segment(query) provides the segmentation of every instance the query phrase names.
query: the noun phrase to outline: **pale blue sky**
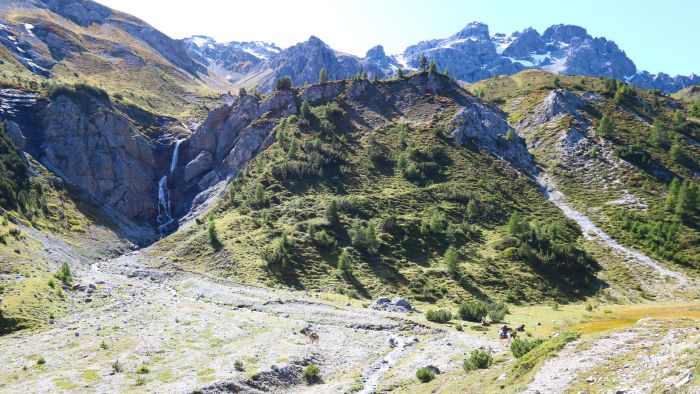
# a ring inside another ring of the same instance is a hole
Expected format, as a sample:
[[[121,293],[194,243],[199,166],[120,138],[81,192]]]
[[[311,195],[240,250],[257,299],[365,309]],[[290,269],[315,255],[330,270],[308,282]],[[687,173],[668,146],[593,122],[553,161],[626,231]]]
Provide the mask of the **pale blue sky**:
[[[455,33],[471,21],[481,21],[489,25],[492,34],[496,32],[510,33],[530,26],[542,33],[546,27],[560,22],[584,26],[592,36],[604,36],[615,41],[635,63],[639,69],[654,72],[662,71],[672,74],[700,73],[700,0],[631,1],[595,0],[582,1],[560,0],[491,0],[469,1],[447,0],[356,0],[352,1],[310,0],[281,1],[263,0],[206,0],[184,1],[162,0],[97,0],[105,5],[135,15],[175,38],[198,34],[211,36],[220,41],[242,41],[257,40],[270,41],[284,47],[306,40],[313,33],[335,49],[361,56],[373,45],[382,44],[388,54],[401,53],[406,46],[422,40],[445,37]]]

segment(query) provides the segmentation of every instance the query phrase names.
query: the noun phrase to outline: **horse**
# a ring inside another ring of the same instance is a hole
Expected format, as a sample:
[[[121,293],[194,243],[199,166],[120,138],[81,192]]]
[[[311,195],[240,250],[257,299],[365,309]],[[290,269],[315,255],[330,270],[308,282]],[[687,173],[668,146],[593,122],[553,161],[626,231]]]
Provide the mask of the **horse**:
[[[308,334],[309,343],[312,344],[317,344],[320,338],[318,334],[316,332],[312,332]]]
[[[510,341],[510,337],[509,332],[510,331],[512,330],[506,325],[504,325],[500,330],[498,336],[500,341],[506,340]]]

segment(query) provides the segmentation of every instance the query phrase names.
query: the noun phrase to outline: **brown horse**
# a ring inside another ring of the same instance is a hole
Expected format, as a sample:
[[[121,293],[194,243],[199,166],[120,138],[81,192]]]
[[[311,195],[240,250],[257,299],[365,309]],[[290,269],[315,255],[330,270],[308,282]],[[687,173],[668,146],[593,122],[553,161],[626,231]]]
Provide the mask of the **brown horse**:
[[[318,334],[316,332],[312,332],[308,334],[309,343],[312,344],[317,344],[320,338]]]

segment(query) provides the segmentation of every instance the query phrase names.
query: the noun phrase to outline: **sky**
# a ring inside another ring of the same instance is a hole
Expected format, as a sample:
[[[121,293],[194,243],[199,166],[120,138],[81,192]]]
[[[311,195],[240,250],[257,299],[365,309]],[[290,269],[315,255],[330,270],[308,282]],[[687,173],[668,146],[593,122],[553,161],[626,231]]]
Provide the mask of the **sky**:
[[[96,0],[101,3],[140,18],[174,38],[182,38],[193,35],[206,35],[221,41],[268,41],[285,48],[315,35],[337,50],[361,56],[370,48],[378,44],[383,45],[387,54],[401,53],[408,46],[423,40],[448,37],[473,20],[488,24],[491,33],[510,33],[532,26],[541,33],[550,25],[560,23],[581,25],[594,37],[603,36],[616,42],[637,65],[638,70],[676,74],[700,73],[700,0],[589,0],[585,1],[565,0],[430,0],[355,0],[351,1],[315,0],[249,0],[245,1],[227,0]]]

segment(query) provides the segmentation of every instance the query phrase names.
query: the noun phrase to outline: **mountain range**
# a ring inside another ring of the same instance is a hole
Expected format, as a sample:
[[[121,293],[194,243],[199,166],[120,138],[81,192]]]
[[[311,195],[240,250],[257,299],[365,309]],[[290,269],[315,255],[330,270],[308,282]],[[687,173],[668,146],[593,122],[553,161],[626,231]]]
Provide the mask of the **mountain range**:
[[[450,37],[423,41],[407,47],[402,54],[387,55],[381,45],[370,48],[362,58],[335,50],[316,37],[284,49],[273,44],[256,41],[220,43],[209,37],[195,36],[179,40],[172,39],[142,21],[94,2],[73,0],[6,1],[1,10],[5,15],[0,27],[0,42],[23,67],[36,74],[47,76],[64,72],[56,64],[71,64],[72,68],[89,70],[95,61],[122,62],[128,67],[133,67],[147,60],[140,51],[154,51],[167,68],[175,68],[196,77],[199,81],[182,81],[187,85],[196,85],[201,82],[217,91],[225,91],[241,86],[268,91],[272,89],[275,80],[289,75],[296,86],[317,81],[320,69],[325,68],[330,79],[344,79],[365,71],[371,76],[382,78],[394,75],[399,67],[407,71],[417,70],[421,56],[436,61],[440,70],[448,69],[451,76],[464,83],[470,83],[500,75],[511,75],[525,69],[538,68],[565,75],[603,76],[623,80],[642,88],[672,92],[700,83],[700,75],[674,76],[663,73],[654,74],[637,69],[634,63],[614,41],[601,37],[593,37],[582,27],[571,25],[552,25],[541,34],[531,27],[508,35],[500,33],[491,34],[486,24],[474,21]],[[123,42],[107,45],[113,38],[95,30],[97,25],[137,40],[148,48],[137,48]],[[74,24],[80,29],[73,29],[66,23]],[[177,80],[186,75],[176,75]]]
[[[486,23],[472,22],[459,32],[447,38],[423,41],[407,47],[402,54],[386,55],[381,44],[372,48],[361,58],[334,50],[316,37],[283,50],[273,45],[257,42],[246,43],[245,47],[240,42],[218,43],[210,38],[198,36],[185,39],[190,54],[219,72],[223,72],[231,82],[246,85],[258,82],[263,90],[269,90],[274,79],[287,75],[298,85],[316,82],[320,68],[325,68],[333,80],[347,78],[365,70],[372,76],[384,78],[394,75],[399,67],[408,71],[419,69],[421,55],[436,62],[441,70],[446,69],[458,80],[470,83],[500,75],[510,75],[526,69],[538,68],[565,75],[602,76],[624,80],[642,88],[673,92],[688,86],[700,83],[700,77],[696,75],[672,77],[664,73],[654,74],[637,69],[634,63],[615,42],[602,37],[593,38],[583,27],[571,25],[552,25],[541,34],[531,28],[507,36],[500,33],[491,35]],[[231,56],[247,59],[244,63],[230,63]]]

